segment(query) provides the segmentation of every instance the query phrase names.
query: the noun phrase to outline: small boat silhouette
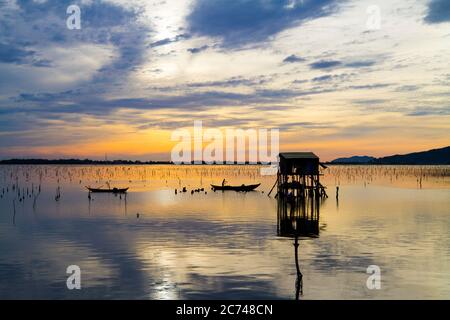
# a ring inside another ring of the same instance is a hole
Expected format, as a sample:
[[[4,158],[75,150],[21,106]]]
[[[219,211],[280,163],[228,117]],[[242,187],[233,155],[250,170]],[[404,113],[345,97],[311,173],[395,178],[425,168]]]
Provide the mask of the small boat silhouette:
[[[127,192],[129,188],[110,188],[106,189],[96,188],[87,187],[86,185],[86,188],[90,191],[88,192],[97,193],[114,193],[116,194],[121,193],[125,193]]]
[[[214,191],[218,190],[218,191],[222,190],[223,191],[231,190],[232,191],[243,192],[252,191],[259,187],[260,185],[261,184],[246,185],[242,184],[244,185],[238,186],[219,185],[211,185],[211,186]]]

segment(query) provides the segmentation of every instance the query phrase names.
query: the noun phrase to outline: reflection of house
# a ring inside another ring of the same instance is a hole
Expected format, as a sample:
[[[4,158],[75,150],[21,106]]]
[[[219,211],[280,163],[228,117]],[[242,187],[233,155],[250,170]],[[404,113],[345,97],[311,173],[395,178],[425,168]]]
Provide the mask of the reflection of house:
[[[320,167],[325,168],[327,167],[320,163],[319,158],[313,152],[291,152],[287,153],[280,153],[279,157],[278,188],[278,194],[289,195],[303,198],[309,195],[311,196],[315,195],[318,197],[326,197],[325,187],[320,184]]]
[[[277,232],[278,236],[295,238],[294,247],[294,256],[297,275],[295,287],[296,289],[295,297],[297,301],[303,293],[303,276],[300,269],[299,256],[299,238],[309,237],[310,238],[314,238],[319,236],[319,218],[320,206],[322,199],[315,197],[291,197],[280,195],[277,200]]]
[[[302,201],[290,201],[285,197],[278,197],[278,235],[285,237],[294,237],[298,236],[303,237],[319,237],[319,199],[315,198],[307,198]]]

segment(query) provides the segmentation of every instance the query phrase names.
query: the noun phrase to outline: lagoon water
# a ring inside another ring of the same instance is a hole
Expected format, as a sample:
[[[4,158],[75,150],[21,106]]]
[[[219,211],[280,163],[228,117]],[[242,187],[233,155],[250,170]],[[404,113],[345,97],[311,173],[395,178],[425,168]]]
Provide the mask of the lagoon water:
[[[296,295],[296,273],[293,238],[280,234],[276,199],[267,195],[277,177],[260,175],[260,166],[0,166],[0,298],[83,299],[294,299]],[[301,237],[298,251],[300,268],[303,275],[303,293],[299,299],[450,299],[450,166],[419,167],[395,166],[332,166],[323,172],[322,180],[330,197],[320,204],[319,233],[313,237]],[[247,193],[225,192],[211,192],[210,183],[220,184],[224,178],[231,184],[262,182],[257,191]],[[106,187],[108,182],[111,186],[130,187],[128,195],[94,194],[90,200],[85,186]],[[66,269],[70,264],[81,267],[81,290],[68,290]],[[378,265],[381,271],[381,290],[369,290],[366,285],[369,265]],[[339,201],[335,197],[336,184],[340,186]],[[205,188],[204,192],[189,192],[196,188]],[[185,185],[189,191],[176,194]],[[60,200],[54,200],[59,188]]]

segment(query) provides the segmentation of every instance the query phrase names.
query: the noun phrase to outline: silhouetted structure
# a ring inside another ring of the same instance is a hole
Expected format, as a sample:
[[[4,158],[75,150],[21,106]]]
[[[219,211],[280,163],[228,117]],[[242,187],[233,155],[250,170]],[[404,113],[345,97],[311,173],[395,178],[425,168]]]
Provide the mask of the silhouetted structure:
[[[279,153],[279,168],[277,180],[278,195],[282,195],[297,198],[297,197],[304,198],[308,196],[327,197],[324,186],[320,182],[320,167],[325,168],[327,167],[319,162],[319,158],[313,152],[291,152],[287,153]]]

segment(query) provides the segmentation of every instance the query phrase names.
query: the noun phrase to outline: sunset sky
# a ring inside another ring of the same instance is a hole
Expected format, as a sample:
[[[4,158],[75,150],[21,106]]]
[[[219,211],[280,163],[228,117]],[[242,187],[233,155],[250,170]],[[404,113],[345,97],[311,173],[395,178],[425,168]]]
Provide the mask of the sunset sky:
[[[0,0],[0,158],[25,157],[61,158],[68,157],[102,159],[107,152],[108,158],[168,160],[174,143],[170,138],[174,129],[193,126],[194,120],[202,120],[205,128],[280,128],[280,149],[284,151],[314,151],[324,160],[353,155],[379,156],[424,150],[450,145],[450,0],[352,0],[344,1],[322,0],[106,0],[102,1]],[[81,30],[68,30],[66,7],[75,3],[81,8]],[[380,11],[380,29],[375,26],[376,8]]]

